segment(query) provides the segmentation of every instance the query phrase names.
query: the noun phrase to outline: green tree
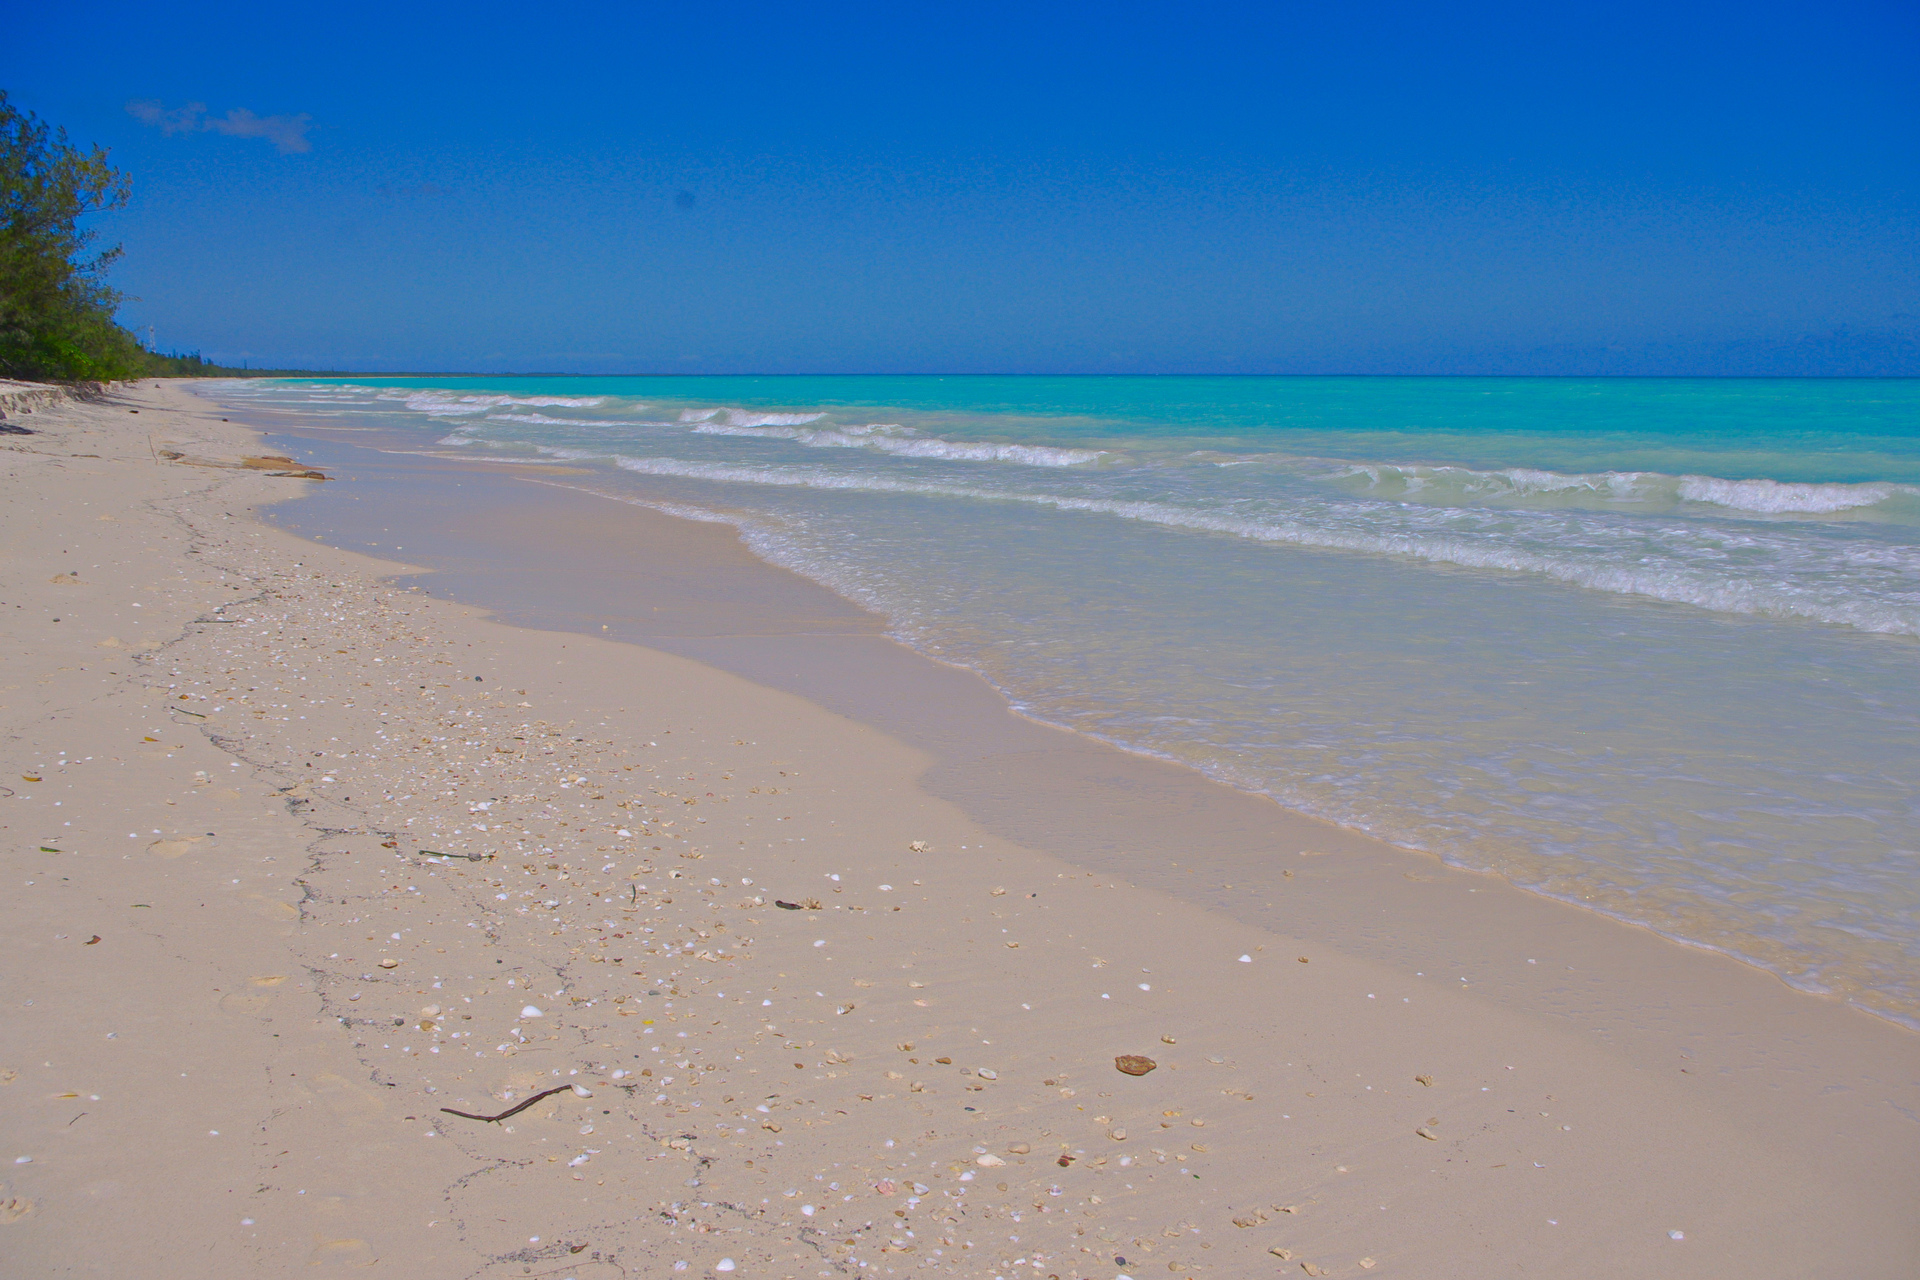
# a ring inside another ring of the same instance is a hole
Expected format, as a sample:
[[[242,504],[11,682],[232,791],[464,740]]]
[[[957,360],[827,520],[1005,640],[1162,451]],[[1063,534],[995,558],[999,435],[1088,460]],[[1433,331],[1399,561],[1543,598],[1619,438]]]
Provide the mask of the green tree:
[[[122,253],[119,247],[93,252],[97,232],[79,225],[86,215],[124,207],[131,191],[127,176],[111,167],[104,147],[84,153],[72,145],[64,129],[56,130],[33,114],[15,108],[0,90],[0,374],[16,378],[73,380],[126,378],[143,372],[146,356],[135,339],[112,318],[122,296],[105,283],[105,272]]]

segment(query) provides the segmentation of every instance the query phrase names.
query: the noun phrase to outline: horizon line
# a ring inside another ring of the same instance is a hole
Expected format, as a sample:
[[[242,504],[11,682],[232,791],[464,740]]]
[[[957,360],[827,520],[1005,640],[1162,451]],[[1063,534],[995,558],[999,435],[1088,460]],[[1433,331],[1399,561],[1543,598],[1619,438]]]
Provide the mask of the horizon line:
[[[1920,373],[1856,374],[1657,373],[1368,373],[1346,372],[1290,373],[1232,373],[1060,372],[1056,373],[948,372],[700,372],[593,372],[556,370],[454,371],[261,370],[255,376],[286,379],[323,377],[458,378],[502,377],[761,378],[1021,378],[1304,378],[1607,380],[1726,380],[1730,381],[1827,380],[1881,381],[1920,380]],[[233,377],[229,374],[176,375],[187,379]]]

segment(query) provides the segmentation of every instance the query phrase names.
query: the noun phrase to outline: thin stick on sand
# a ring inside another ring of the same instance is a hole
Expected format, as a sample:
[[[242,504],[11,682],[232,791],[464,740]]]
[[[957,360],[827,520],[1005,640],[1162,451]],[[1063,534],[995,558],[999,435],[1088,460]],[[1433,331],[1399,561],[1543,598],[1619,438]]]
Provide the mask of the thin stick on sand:
[[[511,1117],[528,1108],[547,1097],[571,1090],[573,1085],[562,1085],[538,1094],[502,1113],[492,1116],[484,1116],[441,1107],[442,1112],[469,1119],[483,1122],[496,1123]]]

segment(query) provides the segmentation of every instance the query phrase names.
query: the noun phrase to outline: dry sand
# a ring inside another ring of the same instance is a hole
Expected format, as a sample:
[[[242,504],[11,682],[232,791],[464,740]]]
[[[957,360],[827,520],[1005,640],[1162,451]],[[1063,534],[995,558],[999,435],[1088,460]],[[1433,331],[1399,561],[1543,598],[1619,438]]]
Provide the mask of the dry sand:
[[[15,1275],[830,1276],[924,1273],[969,1276],[1906,1276],[1915,1273],[1920,1038],[1732,963],[1309,823],[1247,817],[1235,865],[1205,818],[1259,802],[1195,782],[1178,850],[1147,811],[1127,853],[1084,843],[989,761],[1019,759],[1036,795],[1066,795],[1106,769],[1118,793],[1176,786],[1152,766],[1003,717],[1007,751],[962,752],[823,707],[862,685],[822,658],[818,701],[656,647],[511,625],[417,590],[404,567],[291,536],[256,513],[319,482],[219,465],[272,450],[176,385],[119,389],[103,403],[39,406],[4,441],[4,767],[6,1033],[0,1043],[0,1261]],[[606,521],[728,573],[741,554],[723,529],[667,534],[658,515],[607,505]],[[852,620],[806,643],[889,644]],[[493,1115],[552,1087],[564,1090],[497,1124],[444,1113]],[[1183,893],[1168,867],[1199,861],[1209,885]],[[1119,1054],[1153,1059],[1145,1076],[1116,1070]]]

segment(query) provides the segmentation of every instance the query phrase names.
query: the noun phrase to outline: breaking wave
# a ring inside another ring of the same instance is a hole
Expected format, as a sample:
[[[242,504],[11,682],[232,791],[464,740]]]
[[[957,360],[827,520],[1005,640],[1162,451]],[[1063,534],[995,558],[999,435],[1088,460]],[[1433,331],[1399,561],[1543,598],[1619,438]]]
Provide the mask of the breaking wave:
[[[749,425],[704,423],[693,429],[700,434],[782,439],[815,448],[867,449],[896,456],[953,461],[1009,461],[1033,466],[1054,467],[1073,466],[1095,461],[1106,455],[1097,450],[983,442],[954,441],[925,435],[898,424],[873,424],[835,428],[805,429],[791,425]]]
[[[1698,475],[1672,475],[1651,471],[1610,471],[1590,473],[1564,473],[1528,468],[1481,470],[1456,465],[1384,464],[1347,464],[1331,473],[1335,481],[1358,481],[1360,490],[1370,496],[1433,504],[1587,505],[1673,509],[1695,505],[1752,515],[1827,516],[1881,507],[1904,508],[1920,506],[1920,487],[1884,482],[1791,483],[1766,479],[1727,479]]]
[[[723,418],[725,426],[744,429],[759,427],[804,425],[828,416],[823,412],[805,413],[764,413],[728,408],[717,408],[702,410],[687,409],[681,412],[678,419],[681,423],[707,423]]]
[[[1863,591],[1859,582],[1832,583],[1791,564],[1763,574],[1722,565],[1716,554],[1684,559],[1685,548],[1622,547],[1619,554],[1596,554],[1593,545],[1573,547],[1561,554],[1540,545],[1523,545],[1498,533],[1425,529],[1396,531],[1365,511],[1344,516],[1323,508],[1314,519],[1181,506],[1164,502],[1015,491],[852,474],[811,467],[767,468],[542,446],[548,456],[609,462],[634,473],[733,483],[831,490],[913,494],[1022,504],[1107,516],[1169,528],[1228,536],[1263,543],[1394,556],[1468,568],[1535,574],[1585,589],[1647,598],[1731,614],[1798,618],[1883,634],[1920,637],[1920,593]],[[1904,581],[1920,569],[1908,556],[1894,555],[1897,562],[1879,566]],[[1867,568],[1873,551],[1841,556],[1853,568]]]
[[[503,407],[557,407],[590,408],[604,404],[607,397],[518,397],[500,394],[461,394],[443,391],[428,390],[413,392],[400,391],[383,393],[379,398],[401,400],[407,409],[435,416],[461,416],[481,414]]]
[[[1739,511],[1773,514],[1825,514],[1876,506],[1896,497],[1920,497],[1920,488],[1881,482],[1858,483],[1787,483],[1765,479],[1729,480],[1700,476],[1685,476],[1678,483],[1678,496],[1687,501],[1716,505]]]

